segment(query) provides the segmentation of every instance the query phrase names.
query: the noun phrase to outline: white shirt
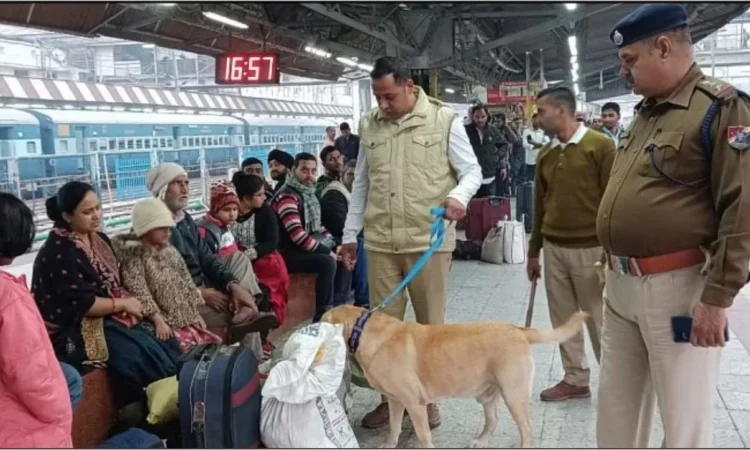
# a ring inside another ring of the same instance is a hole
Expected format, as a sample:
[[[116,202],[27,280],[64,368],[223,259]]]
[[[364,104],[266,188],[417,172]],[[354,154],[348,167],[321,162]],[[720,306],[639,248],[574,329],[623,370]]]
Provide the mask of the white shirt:
[[[528,137],[530,136],[533,142],[545,144],[550,141],[548,137],[542,129],[535,130],[532,126],[525,130],[522,137],[525,150],[525,163],[528,165],[535,165],[538,153],[541,148],[534,148],[534,146],[528,142]]]
[[[553,149],[558,146],[562,146],[563,151],[569,144],[578,144],[589,130],[590,129],[580,122],[576,131],[567,142],[563,143],[556,137],[552,140],[551,145]]]
[[[481,168],[474,153],[464,126],[460,120],[453,120],[451,124],[448,151],[449,162],[458,175],[458,185],[446,197],[458,200],[465,208],[482,184],[482,177]],[[367,166],[366,152],[360,147],[359,155],[357,160],[351,198],[342,239],[342,244],[357,243],[356,237],[364,227],[364,214],[367,204],[369,189],[368,164]],[[436,205],[425,205],[425,207],[438,206]]]

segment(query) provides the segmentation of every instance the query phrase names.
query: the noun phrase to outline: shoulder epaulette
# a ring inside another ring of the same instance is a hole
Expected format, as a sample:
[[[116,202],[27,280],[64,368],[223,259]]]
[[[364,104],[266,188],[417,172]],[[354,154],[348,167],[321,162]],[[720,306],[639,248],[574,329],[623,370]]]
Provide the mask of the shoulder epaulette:
[[[707,94],[707,95],[713,99],[718,100],[722,103],[725,103],[737,97],[737,89],[731,84],[722,80],[710,77],[707,77],[697,83],[696,88]]]

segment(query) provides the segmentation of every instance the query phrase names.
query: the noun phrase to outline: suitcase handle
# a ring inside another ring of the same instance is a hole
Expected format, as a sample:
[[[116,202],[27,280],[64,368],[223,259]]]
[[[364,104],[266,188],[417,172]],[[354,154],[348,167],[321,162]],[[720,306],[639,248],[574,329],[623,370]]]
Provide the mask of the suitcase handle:
[[[501,204],[505,201],[505,197],[499,196],[489,196],[491,197],[487,197],[489,205],[497,205]]]

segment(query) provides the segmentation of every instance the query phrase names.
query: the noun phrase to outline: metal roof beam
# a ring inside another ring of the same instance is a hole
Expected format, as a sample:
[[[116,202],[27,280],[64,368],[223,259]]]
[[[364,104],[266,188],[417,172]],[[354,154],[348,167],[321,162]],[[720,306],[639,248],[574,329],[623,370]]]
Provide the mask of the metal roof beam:
[[[477,12],[455,13],[451,15],[452,18],[457,19],[484,19],[507,18],[530,18],[551,17],[555,17],[555,12],[541,11],[511,12],[512,11],[487,11],[485,12]]]
[[[480,54],[499,47],[508,45],[519,40],[538,38],[540,34],[545,33],[557,27],[605,12],[612,9],[619,7],[620,3],[607,4],[609,5],[596,8],[586,8],[579,12],[567,14],[551,20],[546,21],[534,26],[510,34],[488,42],[480,46],[477,50]],[[460,56],[453,56],[453,57],[431,62],[430,66],[442,66],[451,63]]]
[[[324,5],[319,3],[300,3],[300,5],[349,27],[385,42],[395,45],[400,49],[409,53],[416,53],[416,49],[413,47],[404,43],[396,37],[373,29],[369,26],[364,24],[341,13],[331,10]]]

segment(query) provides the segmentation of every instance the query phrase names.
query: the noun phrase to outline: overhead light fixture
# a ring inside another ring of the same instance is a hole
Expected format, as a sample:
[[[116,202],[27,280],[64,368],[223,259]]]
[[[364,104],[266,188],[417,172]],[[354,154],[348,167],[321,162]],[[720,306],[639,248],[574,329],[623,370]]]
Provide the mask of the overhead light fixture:
[[[240,29],[249,29],[248,25],[235,20],[213,12],[208,12],[204,11],[202,14],[206,17],[217,22],[234,27]]]
[[[142,48],[147,49],[151,49],[155,47],[155,45],[153,44],[144,44],[143,43]]]
[[[357,62],[352,59],[344,57],[336,57],[336,61],[351,67],[355,67],[357,66]]]
[[[455,92],[455,90],[451,88],[447,88],[446,87],[445,92],[449,94],[454,94]]]
[[[571,35],[568,39],[568,43],[570,51],[571,56],[577,56],[577,40],[575,35]]]
[[[575,3],[565,3],[564,5],[567,10],[569,11],[573,11],[577,8],[577,4]]]
[[[574,85],[574,91],[576,96],[578,96],[580,93],[579,87],[577,83],[575,84]]]
[[[574,62],[571,67],[573,72],[577,72],[579,69],[579,67],[578,62]]]
[[[331,57],[332,55],[330,52],[310,46],[306,46],[304,50],[308,53],[327,59]]]
[[[157,3],[158,6],[169,7],[175,6],[177,4],[175,3]]]
[[[572,81],[577,84],[579,77],[577,72],[573,72],[572,75]]]
[[[370,72],[375,68],[371,65],[366,64],[360,63],[356,66],[360,69],[367,72]]]
[[[577,56],[572,56],[570,59],[570,63],[571,65],[576,64],[577,64],[578,60],[577,61]]]

